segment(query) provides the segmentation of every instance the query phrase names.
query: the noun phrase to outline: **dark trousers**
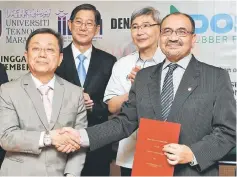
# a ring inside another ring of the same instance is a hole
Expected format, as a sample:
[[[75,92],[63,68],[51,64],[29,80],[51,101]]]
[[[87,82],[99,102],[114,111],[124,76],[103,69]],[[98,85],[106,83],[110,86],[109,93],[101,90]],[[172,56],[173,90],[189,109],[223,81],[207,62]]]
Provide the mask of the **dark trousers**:
[[[107,145],[107,146],[101,148],[94,151],[91,151],[87,152],[86,158],[85,161],[84,168],[82,169],[81,176],[110,176],[110,164],[112,160],[112,147],[111,145]]]
[[[5,152],[0,146],[0,169],[1,167],[1,166],[5,156]]]
[[[121,171],[121,176],[131,176],[132,169],[123,167],[120,167]]]
[[[105,163],[101,163],[89,161],[88,163],[88,160],[85,164],[83,169],[81,173],[81,176],[110,176],[110,164],[109,162]]]

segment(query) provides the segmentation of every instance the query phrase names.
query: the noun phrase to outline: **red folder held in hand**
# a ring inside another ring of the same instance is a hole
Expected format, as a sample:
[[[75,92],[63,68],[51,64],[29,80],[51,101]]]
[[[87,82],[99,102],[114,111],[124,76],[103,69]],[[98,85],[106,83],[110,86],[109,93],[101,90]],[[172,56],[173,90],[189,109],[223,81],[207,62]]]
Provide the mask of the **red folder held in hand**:
[[[136,148],[134,160],[132,172],[132,176],[173,176],[174,167],[167,162],[167,158],[164,154],[162,150],[164,145],[172,143],[178,143],[181,125],[177,123],[158,121],[160,120],[154,120],[146,118],[141,118],[138,133],[138,137],[136,145]]]

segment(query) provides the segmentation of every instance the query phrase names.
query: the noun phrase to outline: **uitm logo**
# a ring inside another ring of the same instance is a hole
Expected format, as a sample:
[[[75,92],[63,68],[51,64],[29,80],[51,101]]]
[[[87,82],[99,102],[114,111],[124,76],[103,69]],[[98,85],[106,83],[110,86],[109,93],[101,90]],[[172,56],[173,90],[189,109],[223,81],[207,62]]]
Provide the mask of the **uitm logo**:
[[[66,13],[62,10],[60,10],[58,11],[60,12],[55,14],[58,16],[58,32],[62,35],[71,35],[71,33],[68,27],[67,23],[69,19],[67,17],[68,13]]]
[[[68,27],[67,23],[69,19],[68,13],[64,12],[63,10],[59,10],[59,12],[55,14],[58,16],[58,32],[63,35],[71,35],[71,32]],[[102,36],[103,32],[102,20],[101,18],[100,27],[100,31],[98,35],[97,36],[98,39],[98,36]],[[95,37],[96,39],[96,36]]]
[[[220,14],[216,14],[211,17],[208,17],[203,14],[189,14],[193,19],[195,22],[195,24],[201,24],[201,26],[195,28],[195,33],[197,34],[201,34],[207,32],[208,28],[209,29],[213,32],[218,34],[222,34],[230,32],[233,30],[236,32],[237,30],[237,17],[229,14],[223,13],[218,13]],[[175,6],[171,5],[170,8],[170,13],[172,13],[179,12],[179,11]],[[221,26],[219,25],[222,24]]]

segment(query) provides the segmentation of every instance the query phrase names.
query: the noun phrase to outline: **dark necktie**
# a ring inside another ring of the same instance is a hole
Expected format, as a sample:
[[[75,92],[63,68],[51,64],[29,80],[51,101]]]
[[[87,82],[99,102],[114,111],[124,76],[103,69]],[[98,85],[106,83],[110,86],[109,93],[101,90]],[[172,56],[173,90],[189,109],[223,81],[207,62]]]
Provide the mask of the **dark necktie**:
[[[178,66],[178,65],[174,63],[171,63],[168,65],[169,69],[165,77],[161,94],[161,99],[162,113],[162,117],[164,121],[166,121],[170,111],[174,97],[174,93],[173,78],[173,72]]]

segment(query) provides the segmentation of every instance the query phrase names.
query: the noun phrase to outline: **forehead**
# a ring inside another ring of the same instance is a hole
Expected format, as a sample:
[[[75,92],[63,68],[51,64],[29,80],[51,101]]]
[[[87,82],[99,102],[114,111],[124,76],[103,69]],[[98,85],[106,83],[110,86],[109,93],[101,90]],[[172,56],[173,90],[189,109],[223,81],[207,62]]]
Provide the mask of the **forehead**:
[[[188,30],[191,30],[192,28],[191,22],[190,22],[189,18],[183,15],[172,15],[168,17],[163,21],[161,28],[163,28],[161,29],[168,28],[176,29],[180,28],[184,28]]]
[[[142,15],[137,17],[133,20],[132,24],[136,24],[134,23],[139,24],[147,22],[155,22],[152,17],[152,15]]]
[[[47,45],[52,44],[50,45],[54,44],[52,45],[57,45],[58,41],[56,37],[53,35],[48,33],[44,33],[42,34],[37,34],[32,37],[29,43],[30,44],[36,43],[42,45]]]
[[[94,11],[90,10],[81,10],[77,12],[75,18],[76,19],[80,19],[91,20],[95,20],[95,16]]]

